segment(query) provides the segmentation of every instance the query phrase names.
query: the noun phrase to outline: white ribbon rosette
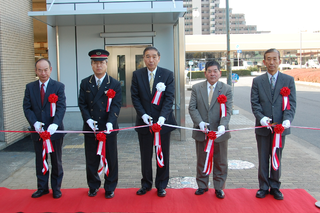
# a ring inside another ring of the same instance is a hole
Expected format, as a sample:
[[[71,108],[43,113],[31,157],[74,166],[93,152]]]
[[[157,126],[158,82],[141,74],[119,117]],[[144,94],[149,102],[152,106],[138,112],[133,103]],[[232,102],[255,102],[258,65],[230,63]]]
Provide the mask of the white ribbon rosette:
[[[157,91],[156,92],[153,98],[151,103],[157,105],[159,105],[161,97],[163,90],[164,92],[166,87],[165,84],[163,82],[159,82],[156,86]]]

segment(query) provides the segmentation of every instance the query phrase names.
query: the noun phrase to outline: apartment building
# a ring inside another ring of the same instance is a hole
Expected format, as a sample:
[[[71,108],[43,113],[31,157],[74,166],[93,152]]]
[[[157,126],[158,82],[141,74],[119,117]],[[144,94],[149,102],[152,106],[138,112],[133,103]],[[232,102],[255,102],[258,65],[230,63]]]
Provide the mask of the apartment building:
[[[222,34],[226,34],[227,30],[226,25],[226,8],[219,8],[220,0],[184,0],[184,7],[188,9],[185,15],[185,35],[199,35]],[[232,8],[229,8],[229,18],[230,34],[251,34],[270,33],[265,31],[257,31],[257,25],[246,25],[245,14],[232,14]]]

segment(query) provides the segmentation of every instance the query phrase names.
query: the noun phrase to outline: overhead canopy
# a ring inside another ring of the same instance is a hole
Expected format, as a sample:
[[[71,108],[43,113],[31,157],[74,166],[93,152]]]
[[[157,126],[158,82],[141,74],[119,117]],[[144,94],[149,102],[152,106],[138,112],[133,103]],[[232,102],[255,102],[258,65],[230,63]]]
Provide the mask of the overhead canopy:
[[[151,9],[129,10],[124,10],[124,9],[116,11],[114,10],[96,10],[92,11],[88,10],[72,11],[36,11],[28,12],[28,15],[52,27],[57,26],[68,26],[99,25],[103,25],[140,24],[173,24],[177,22],[178,18],[183,16],[186,11],[186,8],[168,8],[170,9],[162,8],[149,8]]]

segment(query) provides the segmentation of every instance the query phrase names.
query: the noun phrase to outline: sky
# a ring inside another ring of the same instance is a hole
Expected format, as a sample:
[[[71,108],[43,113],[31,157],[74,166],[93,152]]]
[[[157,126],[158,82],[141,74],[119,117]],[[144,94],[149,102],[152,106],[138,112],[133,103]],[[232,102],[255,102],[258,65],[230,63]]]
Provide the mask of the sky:
[[[305,31],[310,32],[320,30],[320,0],[252,0],[229,0],[229,8],[232,8],[232,13],[241,13],[245,14],[246,24],[249,25],[257,25],[257,31],[271,31],[271,33],[280,33]],[[226,0],[220,0],[220,8],[225,8],[226,4]]]

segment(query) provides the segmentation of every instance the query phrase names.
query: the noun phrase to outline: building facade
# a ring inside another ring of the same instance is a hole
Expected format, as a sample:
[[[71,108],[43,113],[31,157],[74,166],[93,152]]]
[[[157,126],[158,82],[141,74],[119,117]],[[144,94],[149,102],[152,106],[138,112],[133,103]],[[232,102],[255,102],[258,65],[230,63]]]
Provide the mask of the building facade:
[[[184,0],[184,6],[187,10],[185,17],[185,31],[186,35],[201,35],[222,34],[226,34],[227,30],[226,25],[226,8],[219,8],[220,0]],[[257,31],[257,25],[246,25],[245,16],[244,14],[233,14],[231,8],[229,8],[230,34],[254,34],[265,33],[267,32]]]
[[[67,100],[67,111],[64,121],[66,129],[79,130],[82,126],[82,120],[78,106],[79,86],[82,79],[93,74],[88,53],[91,49],[107,49],[110,53],[108,61],[108,74],[121,82],[122,88],[122,106],[118,121],[130,125],[134,125],[136,113],[132,105],[130,92],[132,72],[144,66],[142,54],[145,47],[154,46],[158,48],[161,53],[161,59],[159,65],[173,71],[176,79],[175,115],[178,121],[184,121],[184,108],[179,107],[184,105],[184,79],[180,80],[180,76],[184,76],[185,47],[184,38],[184,21],[183,16],[186,10],[183,6],[183,0],[139,0],[114,1],[104,0],[46,0],[46,10],[40,11],[30,11],[29,16],[47,25],[48,45],[48,56],[53,66],[52,77],[65,84],[65,89]]]
[[[35,80],[34,55],[33,43],[34,43],[32,18],[28,17],[28,12],[33,9],[31,1],[19,1],[19,4],[14,4],[9,0],[2,0],[0,6],[0,130],[8,130],[21,131],[28,130],[28,123],[24,116],[22,104],[26,84]],[[27,133],[0,132],[0,149],[25,137]]]

